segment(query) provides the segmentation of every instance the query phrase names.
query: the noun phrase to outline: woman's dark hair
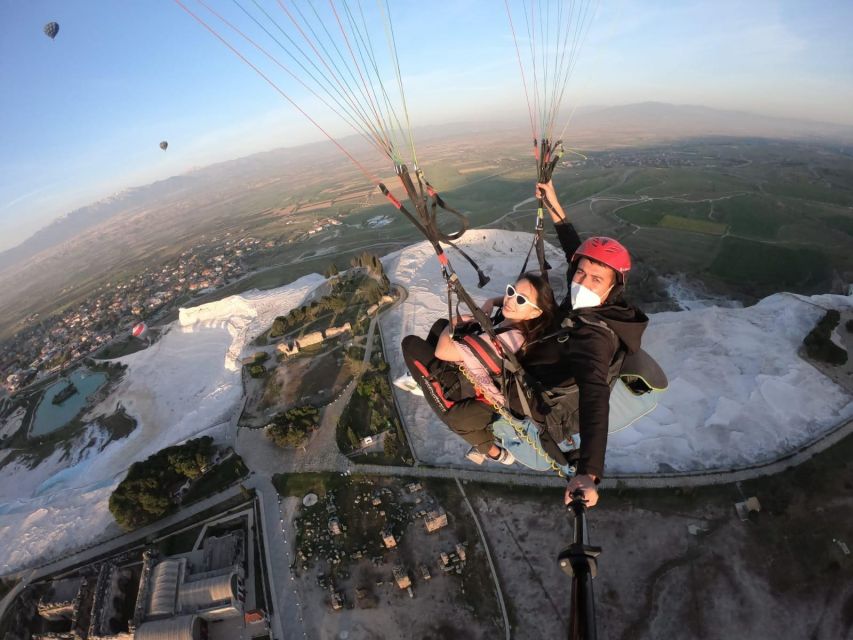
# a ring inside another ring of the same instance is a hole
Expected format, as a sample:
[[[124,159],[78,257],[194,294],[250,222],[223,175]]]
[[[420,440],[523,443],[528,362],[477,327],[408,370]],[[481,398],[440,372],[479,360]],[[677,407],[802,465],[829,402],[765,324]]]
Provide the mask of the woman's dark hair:
[[[535,318],[519,322],[515,325],[521,332],[524,338],[523,350],[530,344],[544,335],[550,330],[557,314],[558,306],[551,287],[547,280],[536,273],[528,272],[518,278],[518,281],[524,280],[530,283],[536,292],[536,305],[543,312]]]

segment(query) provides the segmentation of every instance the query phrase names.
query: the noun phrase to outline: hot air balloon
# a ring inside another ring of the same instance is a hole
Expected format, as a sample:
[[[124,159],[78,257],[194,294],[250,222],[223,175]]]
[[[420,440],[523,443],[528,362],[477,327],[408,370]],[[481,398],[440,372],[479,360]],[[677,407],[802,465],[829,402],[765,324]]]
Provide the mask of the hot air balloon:
[[[53,40],[59,32],[59,26],[57,22],[49,22],[44,26],[43,30],[45,34]]]
[[[140,338],[144,337],[147,333],[147,326],[144,322],[140,322],[133,327],[131,333],[133,337],[142,339]]]
[[[159,146],[163,151],[167,150],[168,146],[168,142],[164,140],[165,141],[160,142]]]

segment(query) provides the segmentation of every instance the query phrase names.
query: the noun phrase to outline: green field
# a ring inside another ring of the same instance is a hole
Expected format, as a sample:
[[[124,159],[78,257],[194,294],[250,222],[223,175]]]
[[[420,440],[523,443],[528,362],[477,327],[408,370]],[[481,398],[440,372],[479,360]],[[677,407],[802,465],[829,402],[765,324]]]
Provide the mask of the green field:
[[[823,219],[823,222],[833,228],[844,232],[849,236],[853,237],[853,216],[833,215],[835,216],[829,216]]]
[[[345,477],[338,473],[324,472],[322,473],[285,473],[273,475],[272,482],[280,496],[287,497],[301,497],[310,492],[323,496],[329,491],[337,490],[350,482],[349,477]],[[353,474],[353,481],[361,476]]]
[[[609,190],[612,193],[631,195],[636,195],[645,194],[647,190],[660,184],[666,180],[666,169],[658,168],[649,168],[647,169],[635,170],[622,184]]]
[[[683,202],[676,200],[648,200],[622,208],[615,213],[618,217],[643,227],[667,226],[674,229],[682,229],[686,231],[695,231],[699,233],[723,233],[725,229],[725,224],[722,231],[716,231],[719,225],[708,220],[708,214],[711,206],[706,202]],[[711,226],[704,226],[700,224],[692,226],[685,223],[672,222],[668,224],[662,223],[666,217],[695,221],[699,223],[710,222]]]
[[[776,237],[779,230],[783,225],[793,220],[794,217],[787,207],[769,196],[757,195],[742,195],[714,202],[715,217],[720,220],[729,223],[731,234],[748,236],[760,239],[772,239]]]
[[[657,209],[653,203],[643,203],[624,207],[615,212],[615,215],[627,221],[640,226],[653,227],[658,226],[664,215],[664,211]]]
[[[559,190],[558,194],[562,201],[566,203],[579,201],[591,196],[600,192],[608,191],[611,186],[615,184],[618,178],[618,174],[610,172],[604,175],[586,175],[582,173],[577,175],[577,177],[569,177],[566,181],[568,188]]]
[[[815,182],[804,176],[798,176],[782,181],[776,181],[768,182],[765,186],[766,191],[773,194],[805,200],[848,206],[853,205],[853,191],[849,189],[843,189],[833,188],[825,184]]]
[[[757,187],[748,181],[714,169],[690,168],[672,167],[674,168],[643,168],[634,170],[622,185],[609,189],[610,193],[657,197],[678,196],[692,199],[707,198],[714,198],[727,193],[756,191]]]
[[[703,233],[713,235],[721,235],[725,233],[727,225],[705,220],[677,216],[666,214],[660,222],[660,226],[666,228],[677,230],[689,231],[697,233]]]
[[[723,239],[721,248],[710,267],[712,273],[726,281],[736,283],[742,283],[745,287],[760,291],[766,286],[779,287],[784,289],[817,288],[824,286],[831,274],[831,265],[824,254],[813,248],[791,248],[729,237]]]
[[[714,259],[719,249],[720,237],[672,229],[656,228],[643,228],[638,232],[630,236],[625,240],[629,249],[633,254],[661,273],[686,273],[701,274]]]

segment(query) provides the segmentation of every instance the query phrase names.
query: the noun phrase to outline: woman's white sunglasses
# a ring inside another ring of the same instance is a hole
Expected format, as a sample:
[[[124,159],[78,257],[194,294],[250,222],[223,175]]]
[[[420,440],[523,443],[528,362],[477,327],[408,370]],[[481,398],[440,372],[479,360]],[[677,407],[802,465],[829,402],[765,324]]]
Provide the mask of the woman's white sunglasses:
[[[506,296],[511,298],[514,297],[517,304],[519,306],[529,305],[538,310],[541,311],[543,310],[524,295],[518,292],[513,286],[508,284],[506,287]]]

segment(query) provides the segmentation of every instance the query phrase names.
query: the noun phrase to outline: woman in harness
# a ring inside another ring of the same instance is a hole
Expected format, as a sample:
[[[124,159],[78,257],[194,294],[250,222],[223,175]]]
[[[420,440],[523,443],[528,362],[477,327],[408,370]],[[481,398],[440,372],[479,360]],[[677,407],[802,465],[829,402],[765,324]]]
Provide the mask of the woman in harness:
[[[603,476],[610,406],[610,383],[613,378],[613,367],[624,354],[639,351],[642,335],[648,323],[646,314],[625,302],[623,295],[631,260],[627,249],[616,240],[606,237],[591,237],[582,242],[559,202],[551,181],[537,184],[537,196],[544,199],[568,264],[567,278],[570,284],[570,293],[560,306],[556,323],[562,328],[559,337],[542,342],[519,354],[519,360],[527,373],[540,383],[544,389],[576,388],[574,406],[539,406],[545,416],[545,431],[542,440],[543,446],[568,439],[576,433],[580,435],[579,455],[576,461],[576,473],[567,487],[565,498],[567,505],[574,490],[583,490],[588,507],[598,501],[597,485]],[[510,406],[516,400],[510,392]]]
[[[447,426],[472,446],[466,457],[479,464],[487,458],[508,465],[514,462],[512,454],[497,444],[490,427],[495,415],[493,402],[502,406],[506,402],[496,381],[501,375],[500,351],[510,351],[518,356],[524,353],[526,348],[552,329],[557,310],[556,300],[547,281],[537,274],[526,273],[514,285],[507,285],[505,296],[487,300],[482,309],[488,316],[496,305],[500,307],[495,327],[499,344],[494,345],[478,325],[465,318],[451,332],[449,319],[440,319],[434,323],[426,340],[414,335],[406,336],[402,341],[402,352],[409,371],[432,409]],[[460,367],[464,367],[468,374],[464,374]]]

